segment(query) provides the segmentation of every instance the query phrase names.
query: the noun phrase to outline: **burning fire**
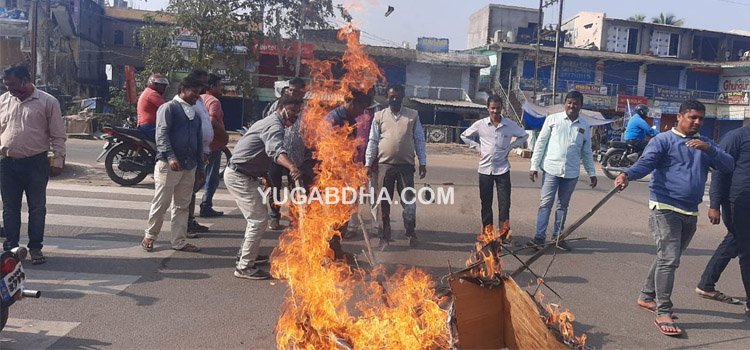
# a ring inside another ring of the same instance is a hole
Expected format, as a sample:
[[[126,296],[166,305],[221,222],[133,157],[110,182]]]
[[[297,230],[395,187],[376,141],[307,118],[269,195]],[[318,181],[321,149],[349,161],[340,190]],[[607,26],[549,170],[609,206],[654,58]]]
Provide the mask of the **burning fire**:
[[[502,256],[501,240],[509,238],[512,234],[507,221],[502,227],[496,230],[494,226],[490,225],[486,226],[478,236],[475,245],[475,252],[466,262],[466,267],[473,267],[472,274],[477,277],[484,278],[492,278],[497,275],[501,275],[503,272],[501,254]]]
[[[561,312],[561,306],[553,303],[547,303],[544,307],[547,314],[544,320],[550,326],[556,326],[565,341],[570,344],[575,344],[580,348],[585,348],[587,336],[583,334],[579,337],[575,336],[572,322],[575,320],[575,316],[567,309]],[[534,297],[539,303],[543,303],[544,296],[539,290]]]
[[[403,269],[388,277],[382,267],[366,274],[353,269],[346,263],[334,260],[328,242],[350,218],[354,208],[343,204],[324,204],[314,201],[302,208],[291,208],[292,214],[301,216],[298,225],[283,234],[278,247],[273,253],[272,274],[278,278],[287,280],[289,288],[276,328],[278,349],[326,349],[343,348],[368,349],[415,349],[448,348],[450,336],[446,323],[447,313],[438,306],[439,300],[434,291],[435,284],[429,275],[417,269]],[[342,59],[346,73],[339,81],[335,80],[331,70],[333,61],[311,61],[311,90],[313,98],[307,104],[302,125],[306,144],[315,149],[317,179],[314,185],[320,188],[350,186],[358,189],[368,181],[364,165],[353,163],[356,141],[347,137],[354,127],[333,128],[324,118],[340,99],[329,96],[348,96],[350,87],[367,92],[383,77],[380,69],[365,53],[352,27],[346,27],[339,32],[339,38],[347,43],[347,49]]]

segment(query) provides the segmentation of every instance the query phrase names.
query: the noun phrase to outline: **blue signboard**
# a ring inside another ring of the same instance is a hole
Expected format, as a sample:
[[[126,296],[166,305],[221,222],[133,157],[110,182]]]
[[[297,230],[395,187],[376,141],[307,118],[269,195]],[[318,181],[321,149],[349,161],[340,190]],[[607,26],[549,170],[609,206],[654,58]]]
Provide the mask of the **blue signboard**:
[[[445,53],[449,52],[449,39],[447,38],[419,37],[416,48],[417,51],[426,52],[441,53]]]
[[[571,81],[589,83],[593,83],[595,80],[596,60],[592,59],[574,58],[563,58],[565,57],[559,59],[558,64],[558,81],[560,82]],[[564,84],[562,88],[567,87]]]

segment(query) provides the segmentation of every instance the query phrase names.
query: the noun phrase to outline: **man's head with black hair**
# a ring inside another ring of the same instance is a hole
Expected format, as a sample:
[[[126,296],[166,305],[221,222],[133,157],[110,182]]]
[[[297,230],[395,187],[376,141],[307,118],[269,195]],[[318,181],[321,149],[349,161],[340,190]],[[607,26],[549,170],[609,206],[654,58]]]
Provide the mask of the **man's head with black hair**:
[[[304,98],[306,91],[306,84],[305,80],[299,77],[295,77],[290,80],[287,89],[287,94],[291,94],[299,98]]]
[[[573,90],[567,93],[565,97],[564,107],[566,115],[572,120],[576,120],[578,118],[583,102],[583,95],[578,91]]]
[[[191,76],[187,76],[180,82],[179,89],[179,97],[190,105],[194,105],[200,97],[201,91],[204,87],[204,83],[197,79]]]
[[[681,104],[677,118],[677,122],[676,129],[680,132],[688,136],[692,136],[698,133],[703,124],[706,108],[704,104],[696,100],[687,100]]]
[[[9,67],[4,70],[2,80],[4,85],[11,95],[20,99],[24,99],[31,95],[34,89],[32,83],[32,81],[28,67],[22,64],[14,65]]]

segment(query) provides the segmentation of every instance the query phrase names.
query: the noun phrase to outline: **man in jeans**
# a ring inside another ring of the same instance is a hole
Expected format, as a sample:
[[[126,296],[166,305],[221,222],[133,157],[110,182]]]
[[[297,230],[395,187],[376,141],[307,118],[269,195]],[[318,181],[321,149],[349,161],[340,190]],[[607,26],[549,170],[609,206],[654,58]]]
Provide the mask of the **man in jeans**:
[[[230,194],[234,197],[237,204],[247,222],[246,230],[234,273],[234,277],[257,280],[269,279],[271,276],[269,272],[260,269],[259,265],[268,263],[270,257],[258,254],[262,237],[267,228],[268,214],[261,189],[264,185],[267,170],[271,162],[275,162],[287,168],[293,181],[299,180],[301,176],[299,169],[295,166],[288,156],[283,146],[284,136],[284,129],[292,126],[298,117],[303,103],[301,99],[288,95],[283,97],[279,103],[281,107],[280,111],[260,120],[252,125],[235,146],[233,155],[224,175],[224,181]]]
[[[650,184],[649,207],[651,211],[649,223],[656,242],[656,257],[649,271],[637,302],[640,307],[657,312],[655,323],[662,334],[673,336],[679,336],[684,332],[673,322],[671,297],[676,270],[680,263],[681,254],[686,250],[696,230],[698,207],[703,198],[709,167],[728,173],[734,169],[734,162],[731,156],[713,144],[711,140],[698,134],[705,115],[705,106],[700,102],[693,99],[681,103],[676,126],[671,131],[658,134],[648,144],[641,158],[632,166],[615,179],[615,186],[625,189],[630,181],[642,178],[653,171]]]
[[[200,165],[203,161],[201,119],[193,107],[199,98],[203,83],[195,78],[187,77],[180,83],[179,94],[171,101],[162,105],[157,112],[156,140],[157,146],[157,162],[154,173],[155,185],[155,195],[152,202],[145,236],[141,243],[142,248],[148,252],[153,251],[153,245],[161,230],[164,213],[172,204],[171,231],[172,236],[171,243],[172,249],[197,253],[200,249],[196,246],[186,242],[189,206],[195,182],[201,182],[204,174]]]
[[[537,249],[544,245],[549,218],[556,193],[558,200],[552,237],[554,241],[563,230],[569,203],[577,183],[582,162],[589,178],[591,188],[596,187],[597,183],[591,140],[591,133],[588,122],[578,116],[583,102],[583,95],[577,91],[571,91],[566,95],[564,106],[565,111],[547,116],[536,142],[531,160],[530,178],[533,183],[542,170],[542,180],[541,199],[537,217],[535,238],[531,241],[527,242],[527,246]],[[566,241],[556,243],[558,248],[567,251],[571,250]]]
[[[42,253],[46,212],[46,188],[50,176],[60,175],[63,170],[66,137],[65,126],[57,99],[47,93],[37,89],[33,84],[27,67],[20,65],[10,67],[3,72],[2,81],[8,91],[0,96],[0,193],[3,204],[3,218],[6,238],[3,244],[3,250],[9,250],[18,246],[20,238],[22,198],[25,192],[28,208],[28,228],[29,242],[27,246],[32,260],[32,264],[42,264],[47,261]],[[52,159],[47,159],[50,148],[54,154]]]
[[[410,246],[415,247],[418,241],[415,230],[416,224],[416,204],[414,184],[415,156],[418,160],[420,180],[426,176],[426,149],[424,133],[417,111],[403,106],[404,90],[403,85],[391,85],[387,90],[387,99],[389,107],[375,113],[370,129],[365,159],[365,164],[369,169],[371,174],[377,174],[377,186],[386,190],[390,198],[394,198],[394,189],[396,189],[403,204],[403,218],[406,231],[405,235],[409,240]],[[382,230],[380,247],[385,248],[391,240],[390,213],[390,204],[386,199],[379,203],[382,215]]]
[[[225,213],[213,209],[213,197],[218,187],[220,180],[220,170],[222,150],[228,143],[228,135],[225,129],[223,120],[224,115],[221,103],[219,99],[222,95],[223,89],[222,78],[215,74],[209,74],[208,85],[208,89],[201,97],[208,110],[213,131],[213,139],[209,145],[210,151],[206,173],[206,179],[204,189],[204,193],[200,207],[200,217],[214,217],[221,216]]]
[[[528,134],[515,122],[501,115],[503,107],[502,97],[496,95],[490,95],[487,100],[487,106],[489,117],[478,120],[461,134],[461,138],[470,148],[478,150],[480,154],[479,169],[479,186],[481,205],[481,217],[483,230],[493,230],[493,214],[492,210],[493,194],[493,187],[497,187],[498,201],[498,228],[509,227],[509,222],[511,199],[511,189],[510,166],[508,155],[511,150],[522,146],[528,138]],[[479,142],[475,141],[473,137],[478,137]]]
[[[715,289],[716,284],[730,260],[738,256],[740,260],[740,270],[747,298],[746,301],[745,314],[750,317],[750,224],[747,219],[750,215],[750,125],[734,130],[725,135],[721,142],[721,147],[732,156],[735,162],[735,169],[731,174],[715,170],[712,174],[710,193],[710,208],[708,214],[711,224],[719,224],[723,220],[728,232],[709,261],[695,291],[702,297],[732,304],[742,304],[741,300],[726,295]]]

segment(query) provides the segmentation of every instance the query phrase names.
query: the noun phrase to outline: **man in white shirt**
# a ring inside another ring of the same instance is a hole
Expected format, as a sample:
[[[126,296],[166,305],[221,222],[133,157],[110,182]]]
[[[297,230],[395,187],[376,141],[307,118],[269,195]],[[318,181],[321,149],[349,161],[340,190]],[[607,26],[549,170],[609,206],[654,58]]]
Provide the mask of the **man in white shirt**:
[[[564,106],[565,111],[547,116],[541,131],[537,139],[532,156],[529,176],[532,182],[539,176],[538,172],[542,171],[542,184],[540,205],[538,213],[535,237],[527,245],[538,250],[545,242],[546,234],[549,219],[556,194],[558,198],[552,240],[556,239],[563,229],[567,213],[568,205],[577,184],[582,162],[590,181],[590,187],[594,188],[597,184],[596,172],[591,141],[591,132],[588,122],[579,116],[583,101],[583,95],[577,91],[571,91],[566,95]],[[559,249],[567,251],[571,250],[566,241],[556,244]]]
[[[523,128],[513,121],[502,116],[503,102],[501,97],[497,95],[490,95],[487,100],[488,117],[478,120],[461,134],[461,139],[471,148],[480,151],[480,158],[478,171],[479,175],[479,186],[481,205],[481,217],[483,230],[494,230],[492,205],[493,199],[493,187],[497,187],[498,199],[498,228],[509,227],[509,222],[511,198],[511,187],[510,166],[508,155],[511,150],[522,146],[528,140],[528,135]],[[478,138],[479,143],[473,139]]]

